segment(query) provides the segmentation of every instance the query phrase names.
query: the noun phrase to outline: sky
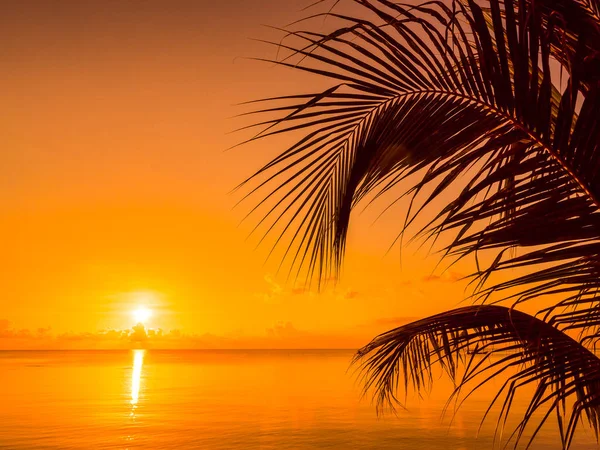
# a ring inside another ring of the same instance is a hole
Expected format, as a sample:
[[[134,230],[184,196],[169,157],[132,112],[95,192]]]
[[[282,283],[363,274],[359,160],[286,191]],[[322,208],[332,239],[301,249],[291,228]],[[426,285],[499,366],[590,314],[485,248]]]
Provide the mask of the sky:
[[[233,117],[249,110],[241,102],[282,94],[319,90],[329,85],[325,80],[248,58],[274,58],[277,50],[253,39],[279,39],[279,33],[263,25],[283,26],[307,15],[308,1],[253,0],[195,1],[36,1],[3,2],[0,8],[0,79],[3,89],[0,126],[0,231],[2,238],[0,322],[0,348],[54,348],[127,346],[135,334],[132,312],[142,305],[153,311],[145,324],[154,346],[195,347],[356,347],[393,326],[459,305],[465,294],[465,283],[458,281],[470,268],[462,265],[445,272],[435,266],[439,258],[415,246],[387,251],[402,221],[402,203],[373,224],[382,208],[355,214],[350,233],[347,258],[341,276],[318,291],[278,271],[278,258],[265,262],[271,241],[256,248],[256,239],[247,239],[254,223],[242,221],[248,207],[234,207],[241,197],[233,188],[284,148],[280,138],[227,150],[246,136],[232,131],[253,121],[249,117]]]

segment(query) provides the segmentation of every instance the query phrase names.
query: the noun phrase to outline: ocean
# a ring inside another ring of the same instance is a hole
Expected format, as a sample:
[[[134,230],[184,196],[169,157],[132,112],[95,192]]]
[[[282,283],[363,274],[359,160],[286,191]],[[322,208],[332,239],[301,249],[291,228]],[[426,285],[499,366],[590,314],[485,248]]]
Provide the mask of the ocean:
[[[433,392],[424,399],[408,396],[407,409],[379,416],[368,398],[361,398],[361,387],[349,365],[353,352],[345,350],[120,350],[113,351],[0,351],[0,448],[11,449],[392,449],[465,450],[501,448],[505,442],[494,441],[494,420],[488,420],[477,435],[479,424],[492,396],[492,389],[475,396],[455,413],[451,410],[441,417],[451,387],[445,379],[436,380]],[[556,427],[548,423],[530,449],[560,449],[560,442]],[[590,429],[582,427],[572,448],[577,450],[599,448]],[[515,421],[525,410],[528,401],[525,397],[515,399],[513,410]],[[518,448],[525,448],[526,438]]]

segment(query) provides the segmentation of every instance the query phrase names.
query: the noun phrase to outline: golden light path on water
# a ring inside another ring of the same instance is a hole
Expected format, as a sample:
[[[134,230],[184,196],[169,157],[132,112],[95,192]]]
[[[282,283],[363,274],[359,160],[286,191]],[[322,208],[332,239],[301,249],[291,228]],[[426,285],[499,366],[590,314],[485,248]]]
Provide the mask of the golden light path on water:
[[[145,350],[133,350],[133,365],[131,379],[131,398],[130,402],[132,406],[131,416],[135,416],[135,411],[139,398],[140,389],[144,355],[145,355]]]

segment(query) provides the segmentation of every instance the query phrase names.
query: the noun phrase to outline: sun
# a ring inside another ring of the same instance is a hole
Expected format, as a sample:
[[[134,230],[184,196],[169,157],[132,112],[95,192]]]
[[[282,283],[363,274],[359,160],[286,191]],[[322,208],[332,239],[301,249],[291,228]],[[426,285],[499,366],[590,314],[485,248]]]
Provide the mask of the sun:
[[[139,323],[145,323],[152,315],[152,311],[149,309],[145,307],[139,307],[139,308],[133,311],[133,316],[136,324]]]

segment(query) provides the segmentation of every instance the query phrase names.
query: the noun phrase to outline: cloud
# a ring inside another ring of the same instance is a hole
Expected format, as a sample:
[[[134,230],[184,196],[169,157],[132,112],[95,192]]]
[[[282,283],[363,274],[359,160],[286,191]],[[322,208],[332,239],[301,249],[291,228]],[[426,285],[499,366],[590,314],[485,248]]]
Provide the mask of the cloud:
[[[312,281],[308,279],[299,279],[295,280],[291,288],[280,285],[270,274],[266,274],[263,278],[267,285],[267,292],[262,292],[254,294],[255,297],[263,299],[266,303],[278,303],[280,298],[287,295],[292,296],[308,295],[312,296],[319,293],[322,294],[328,290],[327,288],[332,287],[335,293],[335,285],[338,280],[336,276],[330,276],[323,279],[319,283],[314,278]]]
[[[453,283],[461,280],[467,276],[459,272],[451,271],[447,271],[439,275],[432,274],[424,276],[421,280],[424,282],[434,282],[449,283]]]
[[[141,323],[130,329],[122,330],[102,330],[95,332],[67,332],[54,334],[51,327],[42,327],[35,330],[12,328],[8,320],[0,319],[0,349],[37,348],[117,348],[140,344],[150,340],[159,341],[164,338],[172,338],[171,332],[166,334],[160,329],[147,331]]]
[[[283,288],[276,282],[270,274],[266,274],[264,277],[265,282],[269,285],[269,290],[272,294],[277,295],[281,294],[283,292]]]
[[[63,341],[67,342],[94,341],[127,341],[129,338],[130,330],[102,330],[95,333],[87,332],[76,333],[72,332],[68,332],[62,333],[56,336],[56,340],[59,342]]]
[[[277,338],[294,338],[307,335],[307,333],[302,331],[297,330],[292,323],[288,321],[284,323],[283,322],[279,322],[272,327],[267,329],[266,333],[268,337]]]
[[[142,343],[148,340],[148,334],[143,324],[139,323],[133,327],[130,336],[131,341],[136,342]]]
[[[424,276],[422,279],[423,282],[433,282],[441,280],[441,277],[437,275],[431,274]]]
[[[347,290],[349,291],[346,291],[343,297],[345,298],[343,299],[351,299],[355,298],[359,296],[359,292],[351,289]]]
[[[11,322],[5,319],[0,319],[0,339],[42,339],[50,337],[51,333],[51,327],[43,328],[39,328],[34,332],[28,329],[19,329],[11,328]]]
[[[263,334],[251,335],[240,333],[233,335],[218,335],[207,333],[202,334],[188,333],[176,329],[168,331],[160,329],[149,329],[140,324],[125,330],[112,329],[93,332],[77,332],[53,333],[50,328],[39,328],[34,332],[27,329],[14,329],[8,320],[0,320],[0,349],[129,349],[133,348],[194,349],[228,349],[251,348],[263,349],[278,348],[356,348],[364,343],[364,338],[341,333],[315,333],[299,329],[290,322],[278,322],[266,329]]]
[[[261,299],[266,303],[270,303],[275,304],[279,302],[279,298],[284,292],[283,287],[269,274],[265,274],[263,278],[267,285],[267,291],[255,294],[255,296]]]
[[[393,317],[376,319],[372,324],[378,326],[392,326],[396,327],[410,323],[420,319],[419,317],[403,316],[398,317]]]
[[[158,328],[147,328],[140,324],[128,329],[108,329],[96,331],[58,333],[49,328],[39,328],[34,331],[14,328],[9,321],[0,319],[0,349],[130,349],[137,348],[160,349],[261,349],[354,348],[359,348],[371,340],[373,336],[388,329],[416,320],[416,317],[386,317],[335,330],[320,331],[304,329],[287,320],[277,322],[260,332],[248,334],[243,332],[230,334],[190,333],[179,329],[165,330]],[[357,295],[356,291],[348,290],[350,297]]]

